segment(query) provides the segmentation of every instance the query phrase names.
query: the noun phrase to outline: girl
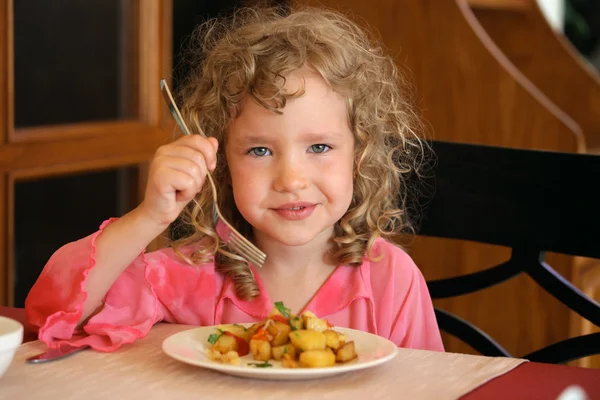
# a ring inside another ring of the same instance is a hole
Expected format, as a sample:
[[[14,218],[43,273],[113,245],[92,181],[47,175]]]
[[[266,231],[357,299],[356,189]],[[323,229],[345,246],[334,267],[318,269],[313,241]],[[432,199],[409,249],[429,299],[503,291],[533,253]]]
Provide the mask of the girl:
[[[399,346],[444,351],[425,281],[408,254],[385,239],[395,232],[406,232],[411,226],[405,211],[409,198],[407,176],[418,173],[426,145],[416,135],[419,124],[404,92],[395,64],[355,23],[336,13],[312,8],[285,15],[274,10],[243,10],[225,24],[211,22],[200,29],[197,64],[182,92],[184,118],[196,133],[159,148],[151,164],[144,200],[138,207],[121,218],[105,221],[96,233],[62,247],[51,257],[26,300],[28,322],[39,329],[39,338],[53,348],[64,342],[108,352],[142,337],[159,321],[195,325],[254,322],[266,319],[275,301],[281,301],[297,313],[308,310],[338,326],[356,328],[388,338]],[[219,205],[226,219],[268,255],[263,268],[257,268],[232,253],[216,234],[211,191],[204,180],[209,172],[219,184]],[[178,238],[169,247],[146,255],[144,248],[177,219],[173,231]]]

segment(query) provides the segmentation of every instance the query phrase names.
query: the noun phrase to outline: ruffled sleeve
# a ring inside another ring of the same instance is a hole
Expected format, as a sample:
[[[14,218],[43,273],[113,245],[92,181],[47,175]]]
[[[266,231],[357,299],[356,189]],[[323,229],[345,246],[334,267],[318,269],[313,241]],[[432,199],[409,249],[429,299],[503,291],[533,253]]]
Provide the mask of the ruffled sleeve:
[[[147,264],[144,254],[140,254],[115,282],[105,297],[103,306],[99,313],[90,318],[81,330],[76,328],[82,314],[84,302],[87,298],[85,284],[89,271],[95,266],[96,238],[108,224],[115,220],[111,219],[102,224],[99,231],[87,237],[63,246],[52,255],[27,297],[25,304],[27,321],[33,328],[38,330],[38,338],[50,347],[57,347],[64,343],[79,346],[88,345],[97,350],[104,351],[111,351],[146,335],[154,324],[163,318],[164,311],[146,277]]]

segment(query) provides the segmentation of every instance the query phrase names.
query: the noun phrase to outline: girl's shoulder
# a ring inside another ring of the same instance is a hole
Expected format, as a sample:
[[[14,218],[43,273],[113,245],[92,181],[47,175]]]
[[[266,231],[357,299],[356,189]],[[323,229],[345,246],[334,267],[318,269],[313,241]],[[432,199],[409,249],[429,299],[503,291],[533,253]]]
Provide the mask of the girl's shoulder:
[[[416,266],[410,255],[399,245],[382,238],[378,238],[374,243],[371,250],[372,259],[371,263],[374,263],[378,265],[382,265],[406,267],[412,268]]]
[[[408,280],[412,280],[417,276],[421,276],[421,272],[411,257],[402,247],[383,238],[379,238],[374,243],[371,252],[372,257],[370,261],[362,265],[368,267],[371,280],[383,280],[391,283],[395,281],[405,282]]]

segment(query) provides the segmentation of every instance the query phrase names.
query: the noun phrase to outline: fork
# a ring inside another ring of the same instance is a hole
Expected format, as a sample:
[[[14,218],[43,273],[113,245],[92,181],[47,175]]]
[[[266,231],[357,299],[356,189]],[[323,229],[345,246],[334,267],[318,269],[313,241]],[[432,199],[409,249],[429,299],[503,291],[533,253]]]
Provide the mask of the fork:
[[[266,258],[266,254],[259,249],[236,230],[222,215],[218,206],[217,195],[217,190],[210,172],[206,175],[211,186],[214,200],[214,209],[220,221],[226,225],[229,230],[217,229],[218,236],[233,250],[249,262],[258,267],[262,267]],[[171,113],[184,135],[189,135],[191,134],[184,121],[165,80],[161,78],[160,83],[161,91]]]

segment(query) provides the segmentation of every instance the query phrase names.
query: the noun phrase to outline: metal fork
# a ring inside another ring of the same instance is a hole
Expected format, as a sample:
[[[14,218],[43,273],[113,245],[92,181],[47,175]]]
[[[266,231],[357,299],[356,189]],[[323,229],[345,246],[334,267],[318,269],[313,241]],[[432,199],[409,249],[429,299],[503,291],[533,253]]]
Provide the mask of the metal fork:
[[[224,218],[219,210],[217,198],[217,190],[212,177],[210,173],[207,173],[207,177],[212,189],[214,200],[214,209],[220,220],[229,228],[227,232],[225,230],[217,229],[218,236],[241,256],[254,265],[261,268],[266,258],[266,254],[243,236],[228,222]],[[169,109],[172,115],[180,128],[185,135],[191,134],[184,121],[179,110],[176,105],[170,90],[165,80],[161,78],[160,83],[161,91]]]

